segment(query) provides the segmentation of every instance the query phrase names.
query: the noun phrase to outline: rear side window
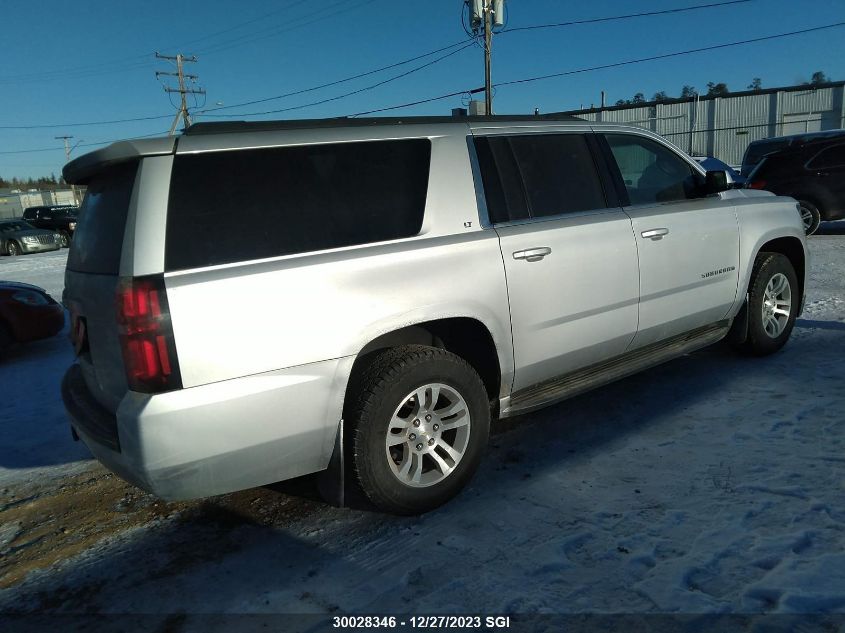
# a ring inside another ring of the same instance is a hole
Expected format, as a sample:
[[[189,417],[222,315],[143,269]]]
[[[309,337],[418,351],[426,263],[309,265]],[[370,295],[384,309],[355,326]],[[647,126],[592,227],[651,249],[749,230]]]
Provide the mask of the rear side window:
[[[67,268],[77,272],[114,275],[118,275],[128,209],[138,167],[137,161],[123,164],[108,169],[95,176],[88,185],[86,194],[79,212],[77,224],[67,261]]]
[[[546,217],[581,211],[606,208],[607,204],[601,182],[584,134],[528,134],[509,136],[483,137],[475,140],[490,219],[495,223],[522,219]]]
[[[837,144],[824,149],[814,156],[805,166],[809,169],[825,169],[845,166],[845,144]]]
[[[409,237],[418,234],[422,226],[430,166],[431,142],[425,138],[217,152],[177,156],[174,162],[168,209],[165,266],[168,271],[202,267]]]

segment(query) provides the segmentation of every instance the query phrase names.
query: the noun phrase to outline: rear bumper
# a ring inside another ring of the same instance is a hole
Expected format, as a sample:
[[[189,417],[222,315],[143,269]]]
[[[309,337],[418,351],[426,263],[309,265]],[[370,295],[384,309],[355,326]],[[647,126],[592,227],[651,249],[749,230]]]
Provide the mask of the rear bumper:
[[[345,383],[352,361],[352,357],[321,362],[213,384],[154,395],[127,392],[115,414],[109,414],[94,401],[77,365],[69,369],[63,384],[63,398],[73,428],[99,461],[122,478],[167,500],[200,498],[267,484],[323,470],[328,466],[341,413]]]

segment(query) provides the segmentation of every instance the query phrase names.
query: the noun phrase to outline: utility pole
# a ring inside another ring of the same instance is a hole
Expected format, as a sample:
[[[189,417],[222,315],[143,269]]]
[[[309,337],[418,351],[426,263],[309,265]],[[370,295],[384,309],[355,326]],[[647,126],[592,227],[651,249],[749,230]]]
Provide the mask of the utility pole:
[[[492,101],[491,59],[493,28],[504,24],[504,10],[505,0],[472,0],[472,15],[471,22],[473,30],[477,34],[479,29],[483,26],[485,67],[485,114],[489,115],[493,114]]]
[[[69,140],[75,137],[71,135],[55,136],[55,139],[64,141],[64,146],[66,157],[66,162],[70,162],[70,154],[82,141],[77,141],[77,143],[72,147],[69,146]],[[74,204],[78,206],[79,202],[75,185],[71,184],[71,188],[74,201]]]
[[[485,58],[485,112],[488,116],[493,114],[492,103],[491,57],[492,39],[492,8],[491,6],[492,0],[485,0],[484,14]]]
[[[188,110],[186,94],[205,94],[205,90],[200,88],[186,88],[185,79],[196,81],[199,76],[184,73],[184,62],[190,62],[194,63],[198,61],[195,56],[187,57],[180,53],[175,56],[170,56],[162,55],[157,52],[155,54],[156,58],[172,61],[176,62],[176,72],[156,71],[156,78],[163,75],[177,77],[179,88],[173,88],[169,86],[164,86],[165,93],[179,93],[181,100],[180,108],[175,117],[168,134],[173,135],[180,118],[182,118],[186,127],[190,125],[191,121]]]

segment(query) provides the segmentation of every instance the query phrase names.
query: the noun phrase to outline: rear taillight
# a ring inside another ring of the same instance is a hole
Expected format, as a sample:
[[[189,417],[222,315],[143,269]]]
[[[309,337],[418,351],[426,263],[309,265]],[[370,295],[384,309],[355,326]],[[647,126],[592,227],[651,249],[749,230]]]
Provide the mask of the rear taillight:
[[[765,180],[757,179],[759,180],[755,180],[749,181],[746,185],[747,188],[756,189],[760,190],[765,189],[766,185],[767,184]]]
[[[161,276],[122,279],[117,290],[117,318],[121,345],[129,390],[150,393],[174,390],[182,387],[164,280]]]

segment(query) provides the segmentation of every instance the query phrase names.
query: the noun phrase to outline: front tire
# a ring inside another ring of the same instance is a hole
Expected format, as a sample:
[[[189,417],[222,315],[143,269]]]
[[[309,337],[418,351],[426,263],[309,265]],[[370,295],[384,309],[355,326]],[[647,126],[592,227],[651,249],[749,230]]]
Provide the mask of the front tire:
[[[17,243],[13,241],[9,241],[7,244],[7,252],[9,256],[17,256],[21,254],[21,250]]]
[[[70,238],[69,234],[65,231],[60,231],[61,240],[60,245],[61,248],[69,248],[70,242]]]
[[[441,505],[456,495],[470,480],[480,462],[489,435],[490,409],[485,388],[476,371],[463,359],[442,349],[418,345],[410,345],[379,352],[361,376],[346,415],[351,431],[352,460],[358,483],[369,500],[382,511],[403,515],[423,513]]]
[[[813,235],[818,229],[820,224],[821,218],[819,209],[813,204],[804,200],[799,200],[799,208],[806,236]]]
[[[746,341],[739,347],[742,351],[759,356],[771,354],[782,348],[787,341],[794,326],[801,300],[799,287],[796,274],[790,260],[783,254],[764,252],[757,255],[749,288],[748,319],[748,335]]]

